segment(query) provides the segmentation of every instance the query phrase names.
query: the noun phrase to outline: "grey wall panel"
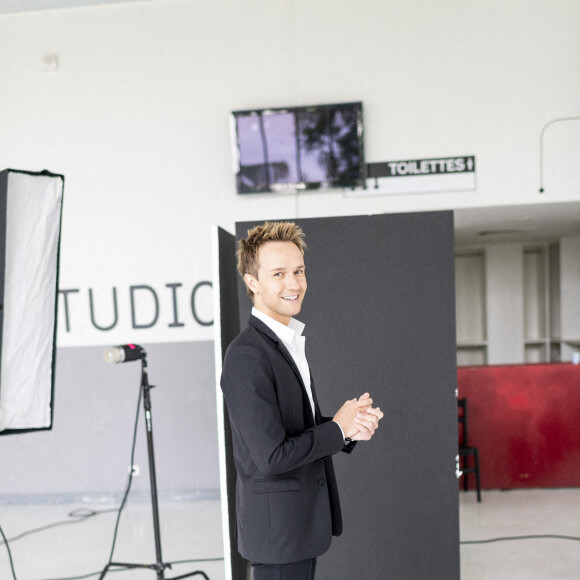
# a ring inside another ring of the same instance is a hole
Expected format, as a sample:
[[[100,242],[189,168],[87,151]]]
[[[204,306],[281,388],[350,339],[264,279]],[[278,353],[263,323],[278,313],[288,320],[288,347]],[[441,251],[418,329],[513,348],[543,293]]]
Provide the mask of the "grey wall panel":
[[[341,493],[346,532],[334,541],[329,553],[320,559],[318,578],[322,580],[355,578],[362,574],[369,579],[458,580],[459,574],[458,498],[454,459],[457,451],[454,282],[453,216],[451,212],[426,213],[296,220],[304,229],[309,247],[306,257],[308,289],[300,319],[306,323],[307,351],[323,413],[332,414],[344,401],[368,390],[386,415],[372,442],[360,444],[352,455],[339,454],[335,460]],[[241,321],[245,322],[251,305],[245,297],[240,304]],[[237,235],[244,235],[251,223],[238,224]],[[240,283],[239,296],[245,296]]]
[[[98,495],[123,492],[126,484],[140,379],[140,363],[108,364],[103,361],[103,347],[59,348],[56,372],[56,399],[53,430],[2,438],[2,472],[0,478],[0,494],[7,496],[22,494],[67,494]],[[219,487],[214,378],[212,342],[143,344],[148,353],[149,380],[156,387],[151,393],[157,481],[160,494],[205,490],[214,497]],[[145,431],[141,410],[136,460],[141,469],[141,476],[134,479],[132,493],[149,493],[148,464]]]

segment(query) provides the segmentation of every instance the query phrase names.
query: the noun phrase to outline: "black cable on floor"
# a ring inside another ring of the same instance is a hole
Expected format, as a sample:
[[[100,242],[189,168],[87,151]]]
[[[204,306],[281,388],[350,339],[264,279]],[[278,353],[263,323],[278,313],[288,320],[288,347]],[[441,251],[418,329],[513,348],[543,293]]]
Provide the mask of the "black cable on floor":
[[[97,576],[101,574],[101,571],[96,571],[98,572],[94,572],[78,576],[72,577],[48,579],[42,579],[45,580],[81,580],[92,577]],[[114,572],[116,571],[112,571],[110,572]]]
[[[60,526],[81,523],[90,518],[103,513],[117,512],[119,508],[114,508],[103,510],[94,510],[86,508],[78,508],[68,513],[70,519],[54,522],[40,527],[27,530],[17,535],[7,539],[8,542],[12,543],[25,537],[36,533]],[[0,545],[6,542],[3,540],[0,541]]]
[[[558,539],[567,540],[580,541],[580,537],[562,535],[548,534],[542,535],[527,535],[523,536],[503,537],[494,538],[482,540],[464,541],[460,541],[460,544],[481,544],[497,542],[502,541],[519,540],[534,539]]]
[[[17,579],[15,571],[11,552],[8,541],[1,526],[0,527],[0,535],[2,536],[4,544],[5,544],[9,558],[10,565],[12,573],[14,580],[18,580]]]

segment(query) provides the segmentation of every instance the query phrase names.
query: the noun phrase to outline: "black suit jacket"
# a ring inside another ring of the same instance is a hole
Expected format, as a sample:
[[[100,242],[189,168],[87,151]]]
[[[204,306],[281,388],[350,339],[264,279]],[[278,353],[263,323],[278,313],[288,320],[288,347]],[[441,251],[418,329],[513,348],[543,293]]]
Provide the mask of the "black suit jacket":
[[[257,318],[251,315],[248,325],[229,346],[224,361],[221,384],[228,410],[233,434],[234,458],[237,470],[236,509],[238,548],[242,556],[252,562],[282,564],[319,556],[329,549],[332,536],[342,533],[342,521],[336,481],[331,456],[341,450],[350,451],[353,445],[345,448],[340,427],[328,417],[321,416],[312,382],[316,416],[312,417],[312,409],[299,371],[290,354],[276,334]]]

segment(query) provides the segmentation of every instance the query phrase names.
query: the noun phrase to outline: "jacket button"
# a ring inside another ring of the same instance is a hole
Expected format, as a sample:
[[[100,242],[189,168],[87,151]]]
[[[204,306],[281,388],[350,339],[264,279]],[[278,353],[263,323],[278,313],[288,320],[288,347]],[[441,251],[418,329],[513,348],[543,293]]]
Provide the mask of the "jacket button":
[[[318,485],[321,487],[324,487],[326,484],[325,480],[322,480],[322,479],[318,481]]]

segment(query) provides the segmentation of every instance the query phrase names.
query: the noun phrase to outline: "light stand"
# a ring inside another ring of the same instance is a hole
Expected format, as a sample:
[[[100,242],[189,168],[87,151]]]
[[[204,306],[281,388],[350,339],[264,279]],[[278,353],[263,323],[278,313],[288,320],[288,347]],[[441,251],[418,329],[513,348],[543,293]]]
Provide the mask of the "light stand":
[[[137,354],[142,366],[141,377],[141,387],[147,436],[147,442],[149,465],[151,500],[152,504],[156,559],[156,564],[145,564],[114,562],[109,562],[99,576],[99,580],[103,579],[111,567],[131,569],[143,568],[155,570],[157,574],[157,580],[165,580],[164,569],[171,568],[171,564],[163,562],[162,556],[161,539],[159,520],[158,495],[157,488],[152,425],[150,391],[154,386],[149,385],[147,369],[146,351],[142,348],[135,345],[128,345],[128,347],[112,347],[116,349],[125,349],[125,352],[130,352]],[[178,580],[196,575],[200,575],[209,580],[205,573],[198,571],[181,575],[168,580]],[[137,359],[137,357],[122,358],[113,362],[123,362]],[[105,356],[107,361],[107,350]]]

